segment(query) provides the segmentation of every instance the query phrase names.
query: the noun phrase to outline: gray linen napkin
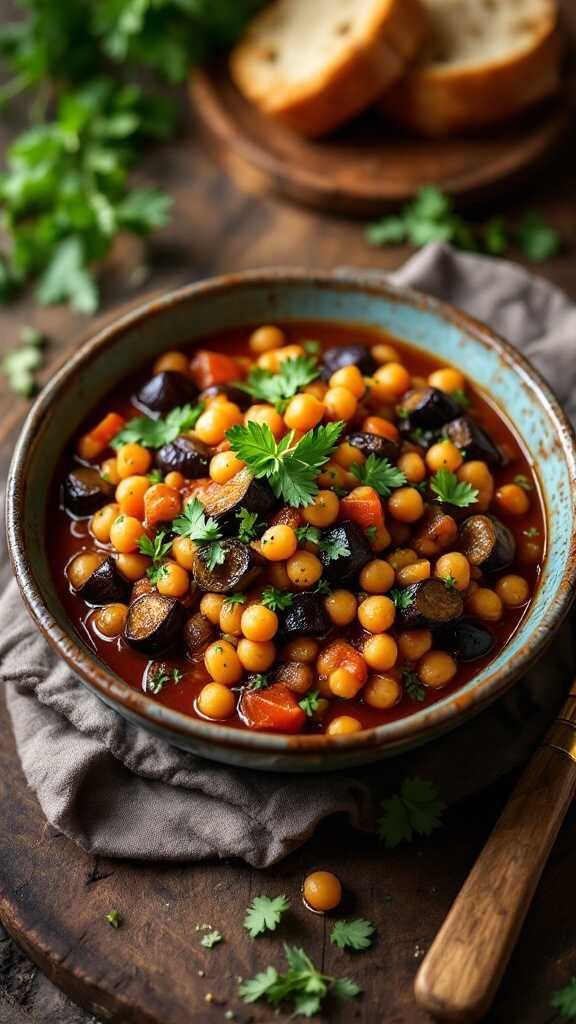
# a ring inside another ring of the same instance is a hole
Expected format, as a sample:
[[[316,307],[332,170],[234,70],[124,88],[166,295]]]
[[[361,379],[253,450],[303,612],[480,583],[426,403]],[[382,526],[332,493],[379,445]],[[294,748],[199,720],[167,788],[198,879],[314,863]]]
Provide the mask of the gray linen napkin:
[[[237,855],[258,868],[275,863],[307,839],[321,820],[340,811],[357,827],[369,827],[373,820],[378,783],[390,774],[390,766],[315,777],[313,786],[307,777],[275,775],[225,767],[191,756],[128,724],[90,693],[46,644],[24,611],[14,582],[9,583],[0,601],[0,682],[4,682],[18,750],[26,777],[51,824],[91,853],[142,859],[190,860]],[[512,263],[454,252],[445,245],[430,245],[389,278],[395,283],[415,287],[456,304],[490,325],[524,351],[547,378],[571,414],[576,416],[576,309],[561,292]]]

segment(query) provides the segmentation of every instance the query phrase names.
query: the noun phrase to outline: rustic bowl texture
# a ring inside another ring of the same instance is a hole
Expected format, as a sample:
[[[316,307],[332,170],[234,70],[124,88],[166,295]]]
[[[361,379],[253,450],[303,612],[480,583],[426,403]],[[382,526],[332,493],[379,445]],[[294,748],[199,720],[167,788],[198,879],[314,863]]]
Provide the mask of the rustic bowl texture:
[[[576,449],[573,431],[552,393],[531,366],[513,349],[484,326],[452,308],[420,294],[377,283],[360,272],[316,273],[278,269],[239,274],[192,285],[154,300],[114,321],[90,339],[52,380],[31,409],[14,454],[7,487],[7,532],[13,567],[26,605],[47,639],[93,692],[133,723],[184,749],[214,760],[268,770],[310,771],[335,769],[370,762],[405,751],[459,725],[507,690],[540,656],[570,608],[574,596],[576,556]],[[498,404],[520,435],[539,479],[547,512],[547,550],[542,577],[531,608],[505,649],[465,687],[411,716],[350,737],[282,736],[237,730],[201,721],[166,708],[130,687],[100,661],[76,634],[61,605],[47,559],[46,508],[51,481],[61,454],[89,411],[122,379],[152,361],[161,352],[230,327],[288,320],[326,321],[378,326],[460,368]]]

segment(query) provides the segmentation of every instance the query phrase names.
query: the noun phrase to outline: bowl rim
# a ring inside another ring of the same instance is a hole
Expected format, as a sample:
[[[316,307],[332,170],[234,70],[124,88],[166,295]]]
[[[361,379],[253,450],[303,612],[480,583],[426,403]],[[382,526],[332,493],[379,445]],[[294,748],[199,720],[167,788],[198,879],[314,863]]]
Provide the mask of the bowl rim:
[[[280,266],[217,276],[154,296],[118,315],[117,311],[84,335],[78,348],[50,380],[30,409],[14,450],[7,481],[6,502],[6,529],[12,569],[28,611],[48,642],[94,692],[108,704],[121,706],[131,719],[154,731],[162,730],[209,746],[274,756],[299,750],[304,755],[331,751],[349,754],[367,747],[391,750],[406,742],[423,743],[439,731],[458,725],[500,696],[536,661],[568,613],[576,593],[576,530],[572,534],[569,553],[555,586],[558,600],[551,602],[540,629],[530,637],[513,662],[486,676],[480,689],[471,688],[464,701],[458,691],[413,715],[347,736],[308,735],[293,736],[252,731],[205,721],[165,707],[127,684],[84,646],[70,624],[69,631],[61,628],[49,608],[26,555],[25,518],[18,512],[22,505],[28,464],[36,437],[65,385],[103,350],[114,345],[124,332],[178,305],[248,287],[277,287],[281,285],[360,292],[404,304],[434,315],[469,334],[500,357],[527,384],[553,423],[572,479],[576,481],[576,435],[555,394],[525,357],[486,325],[447,303],[409,288],[395,286],[370,271],[343,269],[316,272],[300,268]],[[572,515],[576,522],[576,490],[572,490]]]

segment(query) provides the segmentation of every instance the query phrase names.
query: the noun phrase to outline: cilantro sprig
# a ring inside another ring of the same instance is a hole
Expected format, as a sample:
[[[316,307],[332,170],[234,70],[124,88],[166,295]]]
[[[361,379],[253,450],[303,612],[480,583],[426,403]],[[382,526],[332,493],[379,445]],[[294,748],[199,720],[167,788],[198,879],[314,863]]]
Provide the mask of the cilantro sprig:
[[[283,915],[290,908],[290,902],[284,894],[276,897],[260,896],[255,896],[247,910],[244,922],[244,927],[251,937],[255,938],[267,931],[275,931]]]
[[[306,716],[311,718],[314,717],[322,705],[322,699],[320,693],[316,690],[310,690],[305,695],[298,703],[298,706],[305,712]]]
[[[350,549],[347,541],[338,538],[332,539],[323,535],[319,529],[310,525],[296,528],[295,533],[300,543],[309,542],[317,545],[320,551],[324,553],[327,561],[334,561],[342,557],[348,557],[350,554]]]
[[[288,966],[287,971],[283,974],[273,967],[269,966],[253,978],[242,982],[239,987],[239,994],[245,1003],[252,1003],[265,999],[274,1009],[287,1000],[291,1002],[294,1016],[312,1017],[320,1011],[324,1000],[329,995],[341,1000],[349,1000],[360,994],[362,989],[353,981],[347,978],[338,979],[320,972],[302,949],[284,944],[284,950]]]
[[[306,433],[298,442],[294,442],[294,433],[290,432],[277,443],[268,425],[249,421],[246,426],[237,425],[228,430],[226,435],[232,449],[247,465],[256,478],[266,477],[275,495],[294,508],[306,506],[318,491],[316,476],[335,448],[344,425],[338,422],[321,425]]]
[[[430,487],[439,502],[450,504],[456,507],[465,508],[476,502],[479,492],[467,482],[459,481],[455,473],[446,469],[441,469],[430,479]]]
[[[145,535],[139,538],[138,547],[140,553],[152,559],[152,564],[147,570],[147,576],[155,586],[165,573],[165,568],[163,564],[163,560],[171,549],[173,542],[166,531],[159,531],[152,539]]]
[[[217,930],[210,930],[205,933],[202,938],[200,943],[203,948],[211,949],[223,940],[222,934]]]
[[[413,703],[420,703],[424,701],[426,697],[426,689],[415,670],[409,665],[405,665],[401,670],[401,674],[406,694]]]
[[[428,835],[441,826],[441,816],[445,806],[433,782],[422,778],[414,777],[404,779],[399,793],[382,802],[383,815],[377,821],[378,836],[384,841],[387,848],[391,849],[402,843],[411,841],[415,835]]]
[[[148,448],[157,449],[173,441],[180,435],[193,429],[204,408],[204,403],[201,402],[194,406],[190,404],[172,409],[165,418],[154,420],[144,416],[131,419],[113,439],[111,445],[115,450],[128,442],[135,442]]]
[[[375,930],[375,927],[371,921],[361,918],[350,920],[341,920],[336,922],[331,932],[330,937],[331,942],[336,945],[341,949],[349,948],[356,951],[362,951],[371,947]]]
[[[165,686],[171,683],[179,684],[183,677],[183,672],[177,668],[169,669],[164,665],[155,667],[147,673],[145,691],[157,695],[162,692]]]
[[[415,600],[414,595],[408,588],[392,588],[387,595],[393,602],[399,611],[407,610],[411,607]]]
[[[247,543],[258,538],[262,532],[266,529],[266,524],[258,521],[258,514],[249,512],[245,509],[241,509],[235,514],[238,521],[238,529],[237,536],[240,541]]]
[[[574,976],[564,988],[555,991],[552,995],[550,1001],[550,1006],[559,1011],[562,1016],[568,1020],[576,1020],[576,979]]]
[[[194,497],[191,501],[187,502],[181,515],[172,524],[174,532],[180,536],[186,537],[201,545],[199,554],[210,572],[216,567],[225,561],[225,552],[221,543],[222,537],[222,531],[217,521],[213,518],[206,515],[203,504]]]
[[[261,602],[264,606],[275,612],[286,610],[292,606],[294,599],[294,593],[281,591],[270,585],[265,587],[262,593]]]
[[[351,466],[351,471],[361,484],[374,488],[381,497],[387,498],[394,488],[402,487],[406,482],[406,475],[386,459],[381,459],[370,453],[364,464],[355,464]]]
[[[269,403],[275,406],[280,412],[284,411],[289,400],[303,387],[310,383],[319,376],[320,372],[315,358],[308,356],[296,356],[298,357],[283,360],[278,371],[274,372],[258,367],[251,368],[246,380],[235,385],[249,394],[258,401]]]

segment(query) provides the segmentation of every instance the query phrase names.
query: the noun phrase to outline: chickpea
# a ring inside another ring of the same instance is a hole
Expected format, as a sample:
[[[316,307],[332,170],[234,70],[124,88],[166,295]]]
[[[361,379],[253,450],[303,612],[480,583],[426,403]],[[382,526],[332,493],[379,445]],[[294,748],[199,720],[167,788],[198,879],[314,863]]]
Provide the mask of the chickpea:
[[[418,675],[420,680],[426,687],[433,688],[440,688],[444,686],[453,679],[457,671],[457,665],[453,657],[444,651],[431,650],[423,656],[418,665]]]
[[[387,634],[380,634],[369,637],[366,641],[363,648],[363,656],[368,666],[373,669],[384,672],[394,667],[396,663],[398,654],[398,649],[397,644],[393,637]]]
[[[320,528],[324,528],[333,524],[337,519],[339,512],[340,502],[337,496],[334,492],[327,490],[319,490],[307,507],[302,510],[302,515],[305,521],[311,525]]]
[[[224,639],[220,639],[208,646],[204,654],[204,662],[207,670],[213,680],[226,686],[232,686],[239,682],[243,675],[243,666],[236,650],[232,644]]]
[[[388,562],[380,559],[374,559],[366,564],[361,571],[359,577],[360,589],[369,594],[384,594],[391,589],[394,584],[395,576],[394,570]]]
[[[330,691],[333,695],[342,699],[353,699],[361,689],[363,684],[361,680],[353,673],[345,668],[338,668],[330,673],[328,677],[328,683]]]
[[[464,389],[465,385],[465,378],[461,372],[451,367],[446,367],[434,371],[428,378],[428,385],[444,392],[451,393]]]
[[[392,346],[384,343],[373,346],[370,351],[374,360],[380,364],[395,363],[399,363],[399,356],[397,350]]]
[[[390,546],[391,542],[391,536],[389,530],[384,526],[375,527],[375,531],[373,535],[370,539],[370,545],[374,553],[380,553]]]
[[[102,563],[106,557],[103,553],[94,551],[88,551],[77,554],[68,565],[66,570],[69,583],[75,590],[79,590],[87,581],[92,574]]]
[[[290,641],[284,648],[283,654],[287,661],[303,662],[307,664],[314,663],[318,655],[320,644],[314,639],[303,636]]]
[[[219,626],[222,633],[231,636],[241,637],[242,633],[241,621],[243,613],[245,609],[245,605],[236,603],[230,603],[225,599],[220,611],[219,622]]]
[[[125,578],[131,582],[136,582],[146,576],[146,573],[151,564],[151,559],[141,554],[132,553],[119,554],[116,561],[116,566]]]
[[[226,402],[219,402],[211,405],[200,415],[195,426],[195,433],[200,440],[209,445],[216,445],[224,440],[227,430],[233,426],[242,423],[243,418],[240,409],[232,403]]]
[[[380,416],[373,415],[365,418],[362,423],[362,431],[386,438],[395,442],[399,441],[399,434],[398,430],[394,424],[388,420]]]
[[[346,440],[338,445],[333,455],[333,461],[347,471],[354,465],[361,465],[365,463],[365,458],[358,448],[354,446]]]
[[[495,586],[495,590],[505,607],[510,608],[516,608],[522,606],[528,601],[530,594],[528,583],[524,578],[518,575],[510,574],[500,578]]]
[[[420,483],[426,479],[426,465],[423,458],[417,452],[407,452],[401,455],[397,462],[398,469],[403,472],[408,482],[412,484]]]
[[[265,672],[273,665],[276,655],[276,647],[272,641],[261,642],[257,642],[242,638],[238,644],[237,653],[243,668],[250,672]]]
[[[320,423],[324,415],[324,405],[322,401],[310,394],[297,394],[291,400],[288,405],[284,414],[284,422],[289,429],[305,431],[311,430]]]
[[[144,536],[146,532],[143,525],[137,518],[121,514],[113,521],[110,531],[110,540],[114,548],[119,552],[123,554],[130,554],[138,550],[139,540]]]
[[[530,508],[530,500],[528,495],[524,489],[517,484],[513,483],[504,485],[497,489],[495,496],[496,503],[502,512],[515,516],[521,516],[527,513]]]
[[[163,483],[152,485],[146,492],[144,496],[144,506],[146,523],[151,526],[155,525],[159,522],[169,522],[180,514],[182,507],[182,498],[179,492]]]
[[[111,503],[104,506],[94,513],[90,521],[90,531],[94,538],[101,543],[106,544],[110,542],[110,530],[112,523],[117,516],[120,510],[119,505],[115,503]]]
[[[302,393],[311,395],[322,402],[327,391],[328,387],[326,383],[322,381],[314,381],[307,385],[302,389]]]
[[[117,457],[112,457],[104,460],[100,468],[100,473],[103,478],[110,483],[115,486],[120,482],[120,477],[118,473]]]
[[[399,570],[396,576],[396,581],[400,586],[405,587],[430,578],[431,572],[431,563],[427,560],[423,559],[416,562]]]
[[[292,584],[300,588],[306,588],[312,586],[321,578],[323,570],[323,565],[319,558],[313,553],[300,549],[287,560],[286,567],[288,576]]]
[[[330,387],[324,398],[325,414],[327,419],[331,421],[348,421],[352,419],[356,413],[358,402],[354,394],[346,388],[341,386],[337,387]]]
[[[345,470],[335,462],[330,461],[323,467],[321,472],[317,478],[318,483],[325,488],[346,488],[347,474]]]
[[[396,573],[400,570],[407,566],[415,564],[419,560],[416,551],[410,548],[398,548],[389,554],[387,561]]]
[[[329,381],[330,388],[344,387],[348,390],[358,399],[362,398],[366,389],[364,379],[361,372],[357,366],[353,365],[348,365],[342,367],[333,373]]]
[[[292,527],[282,524],[278,524],[267,529],[261,537],[261,550],[264,557],[270,561],[286,561],[296,552],[298,545],[298,540],[295,532]]]
[[[285,591],[290,591],[290,581],[286,569],[286,562],[271,562],[267,568],[267,578],[270,584],[277,589]]]
[[[325,597],[324,602],[325,607],[332,622],[338,626],[344,626],[349,624],[355,619],[357,610],[357,600],[355,596],[352,592],[345,590],[336,590]]]
[[[254,422],[258,424],[268,426],[276,441],[281,438],[285,432],[285,426],[283,418],[271,405],[263,404],[257,404],[250,407],[244,415],[244,424],[250,422]]]
[[[483,621],[496,622],[502,618],[503,612],[503,607],[501,598],[496,592],[488,588],[483,587],[479,587],[467,597],[466,604],[467,610],[473,615]]]
[[[207,718],[214,720],[224,720],[230,717],[233,713],[235,709],[235,697],[233,693],[227,686],[217,682],[213,682],[205,685],[200,692],[196,702],[198,711]]]
[[[180,490],[184,487],[186,480],[183,474],[178,471],[172,471],[165,475],[165,477],[163,482],[168,486],[176,490]]]
[[[397,521],[393,521],[388,524],[388,529],[392,544],[396,546],[401,547],[407,543],[412,538],[412,532],[407,524]]]
[[[191,573],[193,568],[197,546],[189,537],[179,536],[174,539],[172,544],[171,553],[176,562],[184,569]]]
[[[400,397],[408,390],[411,385],[411,377],[408,371],[401,363],[395,362],[389,362],[377,369],[374,375],[375,379],[382,383],[393,395]]]
[[[168,561],[162,564],[158,577],[156,586],[159,593],[171,597],[181,598],[188,592],[190,584],[189,576],[186,570],[176,562],[170,562]]]
[[[519,549],[518,557],[521,564],[526,565],[534,565],[538,563],[542,556],[542,546],[539,541],[529,540],[525,540],[521,542]]]
[[[278,327],[270,325],[265,325],[254,330],[250,336],[248,344],[251,351],[257,354],[265,353],[271,351],[281,348],[284,344],[285,340],[285,335]]]
[[[128,607],[124,604],[118,603],[114,603],[100,607],[94,616],[94,623],[98,631],[105,637],[110,639],[118,636],[122,633],[128,614]]]
[[[305,902],[312,910],[322,913],[336,908],[341,901],[342,895],[341,883],[335,875],[327,871],[316,871],[307,876],[303,885],[303,895]]]
[[[277,366],[280,366],[282,362],[288,359],[294,359],[306,354],[301,344],[289,344],[275,351],[274,355],[277,357]]]
[[[152,456],[149,450],[138,444],[134,443],[128,443],[121,446],[117,451],[116,459],[117,463],[117,471],[121,480],[134,475],[144,475],[149,471],[152,460]]]
[[[433,640],[431,631],[427,629],[419,629],[417,630],[409,630],[400,632],[397,639],[399,651],[403,658],[412,662],[417,661],[431,650]]]
[[[421,518],[424,512],[424,504],[422,496],[417,489],[407,487],[402,487],[393,492],[388,500],[388,509],[393,518],[403,523],[412,523]]]
[[[200,611],[204,617],[208,619],[213,625],[219,625],[221,610],[226,598],[225,595],[214,593],[205,593],[200,602]]]
[[[460,591],[464,591],[468,588],[471,576],[470,565],[465,555],[459,552],[448,552],[439,557],[436,563],[434,573],[435,577],[446,580],[451,579],[455,588]]]
[[[393,601],[389,598],[385,596],[370,596],[362,601],[358,608],[358,618],[363,628],[372,633],[382,633],[389,629],[392,625],[395,619],[396,609]]]
[[[261,604],[251,604],[243,612],[241,616],[241,630],[246,639],[258,642],[265,642],[271,640],[277,633],[279,624],[277,616],[275,612]]]
[[[493,490],[494,482],[492,475],[486,463],[478,460],[473,460],[462,465],[457,474],[460,481],[468,483],[479,491]]]
[[[144,496],[151,486],[150,481],[147,476],[137,475],[132,475],[121,480],[116,489],[115,496],[120,513],[140,519],[144,519],[145,511]]]
[[[219,484],[225,484],[230,480],[245,467],[245,463],[236,456],[234,452],[230,451],[223,451],[216,454],[211,458],[209,469],[209,474],[212,480]],[[165,481],[168,482],[168,477]]]
[[[443,469],[454,472],[459,469],[463,462],[463,459],[460,451],[450,440],[445,440],[432,445],[428,450],[425,458],[428,469],[433,474]]]
[[[163,354],[155,361],[153,369],[154,374],[165,372],[176,372],[184,375],[188,375],[189,369],[189,361],[187,356],[181,351],[173,350],[175,351],[169,351]]]
[[[386,674],[375,674],[370,677],[363,690],[362,695],[364,702],[372,707],[383,710],[389,709],[398,703],[402,695],[402,690],[400,684],[394,675]]]
[[[342,715],[334,718],[328,725],[326,729],[326,734],[335,736],[352,734],[362,730],[362,724],[356,719],[350,716]]]

